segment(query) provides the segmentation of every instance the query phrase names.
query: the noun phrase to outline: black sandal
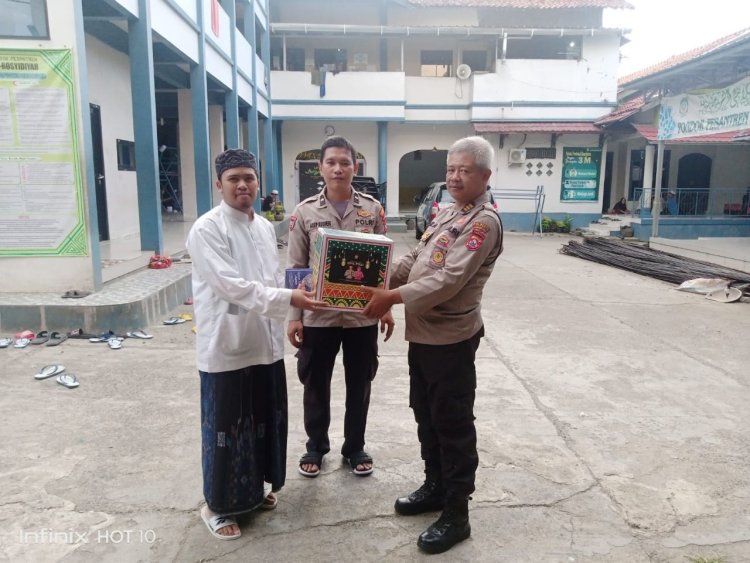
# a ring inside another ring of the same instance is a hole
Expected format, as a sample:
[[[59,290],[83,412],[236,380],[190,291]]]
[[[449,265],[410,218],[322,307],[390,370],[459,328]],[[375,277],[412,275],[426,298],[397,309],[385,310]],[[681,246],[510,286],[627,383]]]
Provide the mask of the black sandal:
[[[317,477],[320,473],[322,465],[323,454],[319,452],[306,452],[300,459],[298,469],[299,473],[306,477],[313,478]],[[302,466],[308,464],[313,464],[317,466],[317,470],[313,471],[305,471]]]
[[[352,454],[348,457],[344,456],[344,458],[350,465],[355,475],[360,476],[365,476],[370,475],[373,471],[373,460],[370,455],[364,451],[360,451]],[[358,465],[370,464],[370,468],[361,470],[357,469]]]

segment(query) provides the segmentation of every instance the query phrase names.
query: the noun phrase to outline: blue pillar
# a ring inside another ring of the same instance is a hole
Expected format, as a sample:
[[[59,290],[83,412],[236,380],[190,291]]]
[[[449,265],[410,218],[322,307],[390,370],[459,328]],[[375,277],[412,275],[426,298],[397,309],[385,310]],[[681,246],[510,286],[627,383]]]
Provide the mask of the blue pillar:
[[[226,138],[226,143],[229,148],[240,148],[239,99],[237,92],[238,87],[237,70],[236,12],[236,6],[234,0],[225,0],[221,3],[229,15],[230,23],[231,45],[232,69],[232,87],[230,91],[225,94]]]
[[[197,14],[199,31],[198,54],[198,65],[191,67],[191,92],[195,169],[197,215],[200,216],[211,209],[212,203],[213,178],[210,153],[208,114],[208,103],[207,80],[205,65],[205,30],[203,18],[203,11],[199,8]]]
[[[259,157],[259,142],[258,119],[257,109],[253,106],[247,108],[247,129],[246,133],[247,139],[247,150]],[[252,98],[256,98],[254,94]]]
[[[379,70],[385,73],[388,69],[388,41],[386,37],[381,37],[380,42],[380,51]],[[388,18],[386,2],[381,2],[379,9],[379,22],[382,27],[388,25]]]
[[[261,47],[261,59],[264,64],[264,74],[263,79],[265,82],[268,95],[268,111],[264,125],[264,135],[266,183],[268,189],[278,188],[279,182],[276,172],[276,164],[275,160],[276,154],[273,134],[272,115],[272,103],[270,77],[270,66],[271,62],[270,49],[270,31],[267,27],[260,43]]]
[[[279,199],[284,202],[284,179],[282,169],[282,127],[283,123],[279,121],[273,121],[274,151],[274,161],[276,165],[275,175],[277,180],[277,188],[279,191]]]
[[[81,2],[74,2],[77,47],[76,60],[80,78],[79,85],[80,107],[82,127],[82,142],[85,158],[85,167],[84,174],[86,189],[88,236],[91,249],[91,256],[94,290],[99,291],[102,286],[102,273],[97,210],[96,188],[94,167],[89,100],[87,62],[86,56],[84,23]]]
[[[157,155],[158,151],[157,141],[152,34],[150,19],[150,4],[148,0],[138,0],[139,18],[128,20],[129,54],[131,81],[135,147],[141,250],[153,251],[159,255],[163,249],[160,185]]]
[[[251,105],[248,111],[247,120],[247,142],[248,150],[259,157],[259,139],[258,122],[257,99],[257,85],[255,82],[256,65],[255,50],[256,41],[255,32],[255,2],[252,0],[245,6],[244,29],[244,34],[254,52],[251,53],[252,61],[252,96]]]
[[[387,141],[388,123],[386,122],[380,121],[377,123],[378,127],[378,182],[382,184],[387,181],[387,165],[388,161],[387,148]],[[384,207],[387,203],[387,189],[383,194],[384,202]]]
[[[264,165],[266,184],[265,192],[274,189],[278,189],[278,183],[276,173],[275,148],[272,119],[270,117],[263,119],[264,151]],[[270,112],[270,100],[269,102],[269,114]]]

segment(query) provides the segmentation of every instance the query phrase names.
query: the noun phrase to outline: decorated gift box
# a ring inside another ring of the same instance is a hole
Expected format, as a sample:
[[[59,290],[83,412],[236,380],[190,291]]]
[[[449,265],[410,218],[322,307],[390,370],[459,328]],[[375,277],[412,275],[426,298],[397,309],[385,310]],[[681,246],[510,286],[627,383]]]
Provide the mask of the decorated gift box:
[[[361,310],[366,306],[369,300],[369,293],[362,290],[361,286],[386,287],[392,251],[393,241],[383,235],[319,228],[317,233],[312,262],[313,269],[312,276],[317,299],[327,302],[332,309]]]

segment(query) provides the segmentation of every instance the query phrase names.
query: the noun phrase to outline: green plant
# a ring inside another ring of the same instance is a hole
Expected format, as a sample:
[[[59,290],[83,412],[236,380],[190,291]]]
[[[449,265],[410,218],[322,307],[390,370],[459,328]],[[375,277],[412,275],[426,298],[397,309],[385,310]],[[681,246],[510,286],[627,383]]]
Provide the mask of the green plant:
[[[563,220],[558,222],[558,224],[561,228],[562,232],[570,232],[572,226],[573,218],[568,214],[566,214]]]
[[[546,216],[542,218],[542,232],[560,232],[567,233],[571,231],[573,219],[570,215],[566,214],[564,219],[560,220],[556,220]]]
[[[728,563],[729,559],[725,556],[721,555],[722,556],[711,556],[707,557],[701,556],[686,556],[686,559],[691,563]]]

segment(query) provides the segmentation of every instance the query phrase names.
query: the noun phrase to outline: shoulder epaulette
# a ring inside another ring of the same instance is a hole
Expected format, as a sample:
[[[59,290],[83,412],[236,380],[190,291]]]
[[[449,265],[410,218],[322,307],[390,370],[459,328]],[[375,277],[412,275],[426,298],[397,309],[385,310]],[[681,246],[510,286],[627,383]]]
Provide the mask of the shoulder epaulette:
[[[320,196],[320,194],[316,194],[305,199],[300,202],[299,205],[313,203],[317,202]]]
[[[369,194],[363,192],[357,191],[356,193],[362,198],[368,199],[369,200],[375,203],[381,203],[377,199]]]

